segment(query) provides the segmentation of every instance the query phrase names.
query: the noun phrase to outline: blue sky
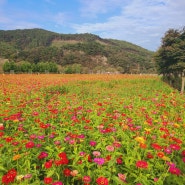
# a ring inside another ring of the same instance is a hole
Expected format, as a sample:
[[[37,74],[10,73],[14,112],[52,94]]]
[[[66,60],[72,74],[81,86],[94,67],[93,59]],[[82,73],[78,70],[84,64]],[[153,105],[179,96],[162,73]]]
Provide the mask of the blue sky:
[[[153,50],[154,51],[158,49],[161,43],[161,39],[166,31],[171,28],[178,29],[182,29],[185,25],[185,0],[0,0],[0,30],[26,29],[27,28],[41,28],[59,33],[92,33],[98,35],[103,38],[112,38],[127,41],[136,44],[149,50]]]

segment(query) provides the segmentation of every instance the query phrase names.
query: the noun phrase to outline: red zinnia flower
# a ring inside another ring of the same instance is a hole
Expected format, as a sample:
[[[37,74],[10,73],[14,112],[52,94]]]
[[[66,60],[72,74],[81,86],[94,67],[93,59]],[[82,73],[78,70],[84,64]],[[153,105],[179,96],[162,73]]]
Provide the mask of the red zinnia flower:
[[[44,167],[47,168],[47,169],[52,167],[52,160],[48,161],[47,160],[44,164]]]
[[[65,152],[62,152],[57,155],[61,158],[67,158],[67,156]]]
[[[14,139],[12,137],[8,137],[6,138],[5,139],[7,143],[8,143],[12,141]]]
[[[15,169],[12,169],[8,171],[2,178],[2,184],[4,184],[8,185],[10,183],[14,182],[15,176],[16,178],[17,173]]]
[[[108,179],[104,177],[100,177],[96,179],[96,183],[99,185],[108,185],[109,183]]]
[[[122,158],[123,157],[120,157],[116,159],[117,164],[122,164],[123,163]]]
[[[148,163],[145,161],[141,160],[136,162],[136,166],[139,168],[148,168]]]
[[[92,162],[92,159],[90,155],[88,155],[88,162]]]
[[[147,154],[147,158],[150,159],[154,158],[154,157],[149,151]]]
[[[154,143],[153,142],[152,147],[157,150],[161,150],[163,148],[161,146],[156,143]]]
[[[34,142],[30,141],[24,145],[26,146],[24,147],[29,148],[33,148],[35,146]]]
[[[185,151],[184,149],[181,153],[182,156],[185,157]]]
[[[53,180],[51,177],[45,177],[44,179],[44,183],[47,184],[51,184]]]
[[[70,176],[71,170],[67,168],[66,167],[63,171],[63,172],[66,177]]]
[[[61,152],[63,153],[59,153],[58,155],[60,158],[59,163],[62,165],[68,164],[69,161],[68,160],[67,156],[65,152]]]
[[[0,132],[0,136],[1,138],[4,134],[4,132]]]

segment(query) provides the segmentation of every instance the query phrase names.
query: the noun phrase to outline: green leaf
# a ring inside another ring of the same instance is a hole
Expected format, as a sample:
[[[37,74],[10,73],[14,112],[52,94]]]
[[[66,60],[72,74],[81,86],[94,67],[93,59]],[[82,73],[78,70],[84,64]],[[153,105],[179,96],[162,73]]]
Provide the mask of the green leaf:
[[[0,166],[0,171],[2,171],[6,172],[7,171],[4,167]]]
[[[56,171],[53,170],[51,170],[47,172],[47,177],[51,177],[54,173]]]

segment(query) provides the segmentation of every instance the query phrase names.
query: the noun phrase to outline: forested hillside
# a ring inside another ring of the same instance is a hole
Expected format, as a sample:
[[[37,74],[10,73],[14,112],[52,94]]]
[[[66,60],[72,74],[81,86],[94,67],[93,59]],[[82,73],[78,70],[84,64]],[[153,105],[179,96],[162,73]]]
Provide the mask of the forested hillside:
[[[20,65],[30,64],[28,68],[33,70],[41,64],[43,65],[47,63],[47,67],[52,64],[56,65],[57,64],[59,72],[72,73],[78,72],[79,73],[95,73],[108,72],[131,73],[155,73],[155,65],[152,59],[153,52],[152,52],[128,42],[110,39],[103,39],[96,35],[85,33],[87,34],[60,34],[40,29],[26,29],[22,30],[12,30],[6,31],[0,30],[0,58],[4,59],[8,59],[10,63],[13,63],[15,72],[22,69]],[[43,72],[43,69],[36,69],[40,72]]]

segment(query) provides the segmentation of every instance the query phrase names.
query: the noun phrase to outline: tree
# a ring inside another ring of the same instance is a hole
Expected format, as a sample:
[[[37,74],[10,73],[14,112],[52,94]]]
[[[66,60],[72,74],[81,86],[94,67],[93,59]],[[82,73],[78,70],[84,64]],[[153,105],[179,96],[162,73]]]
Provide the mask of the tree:
[[[165,35],[162,39],[162,43],[155,55],[155,60],[158,68],[158,72],[159,74],[163,74],[163,76],[168,78],[170,82],[171,86],[173,82],[180,77],[182,82],[181,85],[181,93],[185,92],[184,91],[185,75],[185,28],[181,29],[183,30],[177,30],[171,29],[167,31]]]
[[[3,67],[3,71],[6,72],[10,72],[12,70],[16,71],[17,69],[17,68],[14,62],[10,62],[8,61],[4,63]]]
[[[29,72],[30,69],[31,71],[31,64],[29,62],[23,61],[22,61],[20,65],[21,72],[26,73],[24,72]]]

